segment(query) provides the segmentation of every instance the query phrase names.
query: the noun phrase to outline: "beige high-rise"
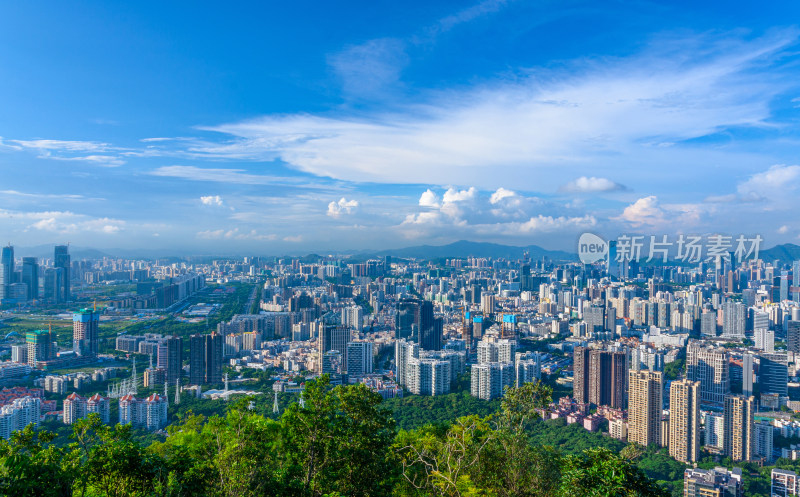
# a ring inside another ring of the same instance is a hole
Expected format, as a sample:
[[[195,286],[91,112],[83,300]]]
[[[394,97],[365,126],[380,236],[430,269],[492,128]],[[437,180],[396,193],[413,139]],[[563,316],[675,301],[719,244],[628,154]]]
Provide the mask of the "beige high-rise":
[[[700,449],[700,382],[693,382],[688,380],[672,381],[670,388],[670,410],[669,433],[669,454],[677,460],[688,463],[698,461]]]
[[[661,441],[663,400],[662,395],[662,374],[658,372],[643,370],[641,371],[631,371],[629,378],[629,427],[628,440],[643,446],[654,445],[660,445]]]
[[[734,461],[748,461],[752,459],[753,445],[754,415],[756,407],[754,396],[746,397],[738,395],[727,395],[724,402],[724,424],[723,453]]]

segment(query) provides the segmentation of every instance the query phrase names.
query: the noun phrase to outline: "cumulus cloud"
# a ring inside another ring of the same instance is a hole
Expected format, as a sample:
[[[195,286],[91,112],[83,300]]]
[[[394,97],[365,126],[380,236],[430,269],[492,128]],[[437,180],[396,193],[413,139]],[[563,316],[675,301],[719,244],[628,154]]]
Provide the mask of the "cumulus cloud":
[[[331,217],[338,218],[344,215],[353,214],[359,205],[358,201],[353,199],[349,200],[343,197],[337,201],[333,201],[328,204],[327,215]]]
[[[423,207],[440,208],[440,201],[439,197],[436,193],[429,189],[422,193],[418,202],[419,206]]]
[[[218,195],[213,196],[201,196],[200,198],[202,205],[222,207],[223,205],[223,199]]]
[[[558,188],[560,191],[568,193],[595,193],[621,191],[626,190],[625,186],[605,178],[582,176]]]
[[[648,225],[653,226],[664,223],[664,211],[660,206],[656,196],[649,196],[640,199],[625,208],[619,218],[637,227]]]
[[[597,224],[596,218],[590,214],[572,215],[573,209],[544,202],[535,197],[528,197],[501,186],[494,191],[482,193],[474,187],[459,189],[450,187],[440,196],[434,191],[428,188],[422,195],[418,204],[425,209],[415,213],[407,214],[401,225],[406,236],[411,238],[428,235],[469,237],[474,236],[513,237],[526,236],[539,233],[565,232],[592,227]]]
[[[504,199],[516,197],[516,193],[510,190],[500,187],[491,195],[490,200],[490,204],[496,204],[500,203]]]
[[[636,228],[648,227],[665,229],[670,227],[680,231],[688,226],[694,226],[701,222],[704,215],[714,212],[714,207],[708,204],[698,203],[683,203],[661,204],[656,196],[652,195],[639,199],[632,204],[628,205],[619,216],[613,219],[624,222]]]

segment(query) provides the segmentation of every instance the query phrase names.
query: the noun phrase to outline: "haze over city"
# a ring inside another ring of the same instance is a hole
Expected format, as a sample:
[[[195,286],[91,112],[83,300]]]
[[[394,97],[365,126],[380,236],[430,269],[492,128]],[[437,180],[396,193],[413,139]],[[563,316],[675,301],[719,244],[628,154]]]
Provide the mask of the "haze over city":
[[[273,3],[240,8],[191,3],[106,5],[88,2],[41,6],[25,2],[5,5],[0,24],[0,169],[0,233],[18,247],[69,242],[80,247],[158,249],[190,254],[252,252],[269,254],[380,249],[473,240],[574,251],[578,234],[589,231],[612,237],[628,232],[761,234],[765,247],[797,241],[800,168],[796,157],[798,105],[798,5],[791,3],[727,3],[724,9],[684,2],[641,3],[485,1],[481,2]]]

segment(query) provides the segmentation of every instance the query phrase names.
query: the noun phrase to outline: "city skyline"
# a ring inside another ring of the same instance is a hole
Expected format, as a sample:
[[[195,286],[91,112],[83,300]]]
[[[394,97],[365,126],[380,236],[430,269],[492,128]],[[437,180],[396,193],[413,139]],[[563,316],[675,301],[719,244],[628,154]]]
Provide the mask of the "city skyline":
[[[797,27],[786,22],[799,7],[789,3],[752,6],[740,2],[720,9],[679,3],[599,7],[583,2],[553,5],[488,0],[484,2],[388,5],[273,5],[256,7],[244,17],[239,9],[210,9],[187,4],[108,7],[94,2],[43,9],[23,4],[6,6],[0,25],[0,62],[10,76],[0,81],[0,166],[6,172],[0,194],[0,229],[16,247],[60,243],[104,249],[126,247],[194,253],[292,253],[394,248],[468,240],[573,251],[579,234],[588,231],[611,237],[623,232],[761,234],[765,247],[798,242],[800,226],[794,222],[800,171],[793,149],[798,138]]]

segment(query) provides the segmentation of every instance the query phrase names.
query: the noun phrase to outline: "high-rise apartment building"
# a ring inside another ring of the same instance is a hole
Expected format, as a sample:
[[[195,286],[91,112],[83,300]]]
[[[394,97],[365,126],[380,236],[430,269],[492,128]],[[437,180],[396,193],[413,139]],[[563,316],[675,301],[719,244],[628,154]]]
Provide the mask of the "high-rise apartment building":
[[[42,361],[46,361],[52,359],[55,355],[54,345],[55,337],[51,331],[47,330],[35,330],[26,333],[26,342],[28,350],[28,364],[34,368]]]
[[[491,400],[503,396],[505,388],[513,386],[515,369],[513,364],[509,363],[489,362],[490,363],[476,364],[471,367],[471,394],[475,397],[485,400]]]
[[[97,356],[99,352],[99,323],[100,313],[89,309],[81,309],[73,314],[73,349],[76,354],[83,356]]]
[[[406,365],[407,370],[406,375],[406,386],[411,393],[419,395],[442,395],[450,392],[451,376],[451,361],[433,358],[410,358]]]
[[[671,382],[670,387],[669,438],[669,454],[677,460],[687,463],[696,462],[699,458],[701,442],[700,419],[700,382],[693,382],[685,379]]]
[[[760,354],[760,360],[758,382],[761,393],[774,393],[783,396],[788,395],[788,359],[786,354],[776,353],[771,354]]]
[[[662,434],[663,385],[661,372],[643,371],[631,371],[629,378],[629,423],[628,440],[644,446],[661,444]]]
[[[366,341],[354,341],[347,344],[347,370],[349,378],[357,378],[364,375],[372,373],[373,369],[373,343]]]
[[[420,349],[418,344],[405,339],[399,339],[395,341],[395,381],[401,386],[405,386],[407,382],[407,365],[409,360],[413,358],[418,358]]]
[[[63,423],[69,425],[73,424],[78,420],[86,417],[87,413],[87,399],[73,392],[63,400]]]
[[[620,408],[624,408],[626,404],[626,381],[628,373],[627,358],[625,352],[619,352],[591,350],[589,361],[589,402],[593,404]]]
[[[87,399],[86,406],[87,404],[87,415],[93,413],[97,413],[104,424],[110,424],[110,399],[97,394],[95,394]]]
[[[725,427],[724,431],[723,450],[724,454],[735,461],[748,461],[752,459],[754,442],[753,438],[754,424],[754,415],[756,408],[754,397],[746,397],[738,395],[727,395],[724,400],[724,419]]]
[[[516,375],[515,380],[515,386],[519,387],[526,383],[533,382],[540,379],[541,375],[541,364],[539,354],[535,352],[529,352],[525,353],[515,353],[515,371]]]
[[[201,334],[190,336],[190,384],[197,385],[212,383],[218,383],[222,381],[223,352],[224,347],[224,343],[222,335],[213,332],[207,335]]]
[[[589,403],[589,365],[591,349],[579,346],[574,348],[573,359],[573,396],[577,403]]]
[[[161,340],[157,347],[157,367],[164,370],[166,375],[165,378],[169,385],[173,385],[182,376],[183,350],[182,338],[177,336],[170,336]]]
[[[723,336],[741,339],[745,337],[745,330],[747,319],[747,308],[743,303],[737,302],[726,302],[723,306]]]
[[[725,397],[730,391],[729,360],[729,353],[723,348],[707,347],[700,342],[691,340],[687,347],[687,380],[701,382],[701,404],[705,407],[719,409],[723,407]]]

